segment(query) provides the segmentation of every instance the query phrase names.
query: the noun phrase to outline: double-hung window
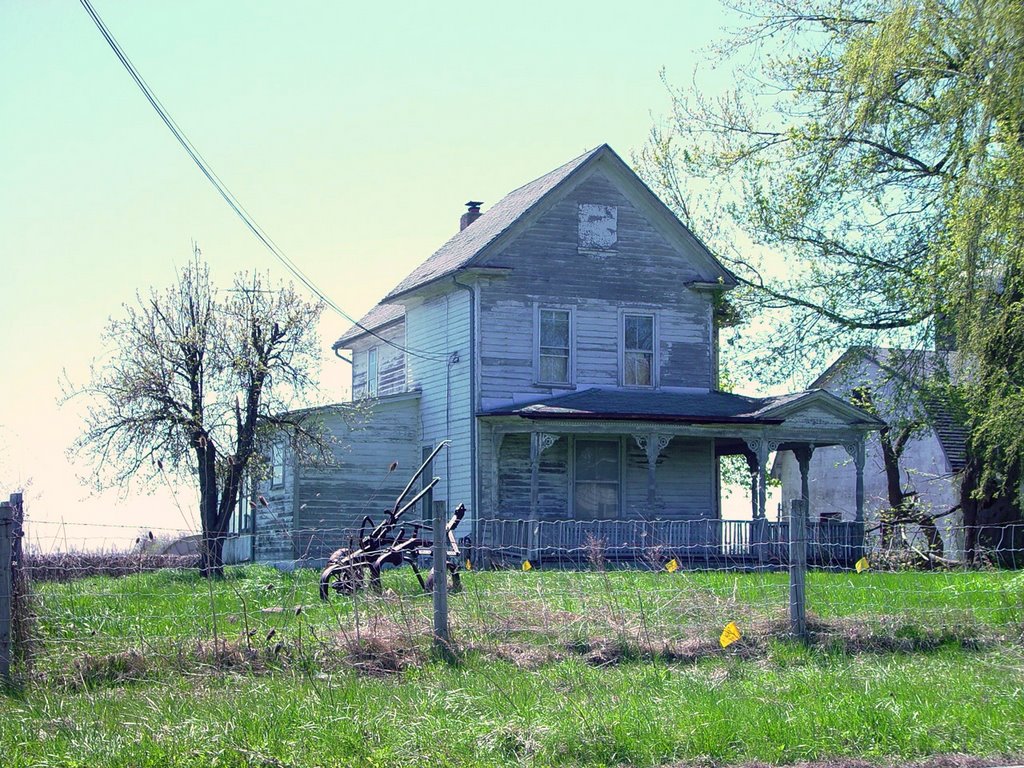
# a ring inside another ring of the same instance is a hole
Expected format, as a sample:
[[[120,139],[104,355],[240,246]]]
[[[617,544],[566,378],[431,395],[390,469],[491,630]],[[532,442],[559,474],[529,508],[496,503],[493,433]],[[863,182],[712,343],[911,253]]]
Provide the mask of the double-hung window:
[[[574,450],[574,487],[573,502],[574,518],[578,520],[591,520],[612,519],[618,517],[620,489],[620,443],[616,440],[594,440],[576,439]]]
[[[372,397],[376,396],[378,391],[378,347],[373,347],[368,350],[367,357],[366,388],[366,392],[367,396]]]
[[[537,355],[538,365],[538,383],[547,384],[570,384],[572,379],[571,344],[571,328],[572,324],[571,311],[567,309],[540,308],[538,312],[538,351]]]
[[[278,488],[284,486],[285,466],[285,448],[283,442],[279,441],[275,441],[271,446],[270,462],[271,476],[271,488]]]
[[[623,314],[623,385],[627,386],[650,387],[654,386],[655,359],[655,317],[649,314]]]

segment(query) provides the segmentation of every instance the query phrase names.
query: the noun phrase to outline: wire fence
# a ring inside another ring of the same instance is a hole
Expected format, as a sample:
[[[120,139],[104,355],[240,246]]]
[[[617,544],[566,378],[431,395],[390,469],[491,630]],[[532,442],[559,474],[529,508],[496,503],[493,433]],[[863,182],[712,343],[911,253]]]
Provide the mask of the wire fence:
[[[946,558],[930,560],[911,530],[895,532],[884,551],[854,525],[805,525],[775,524],[633,521],[600,522],[478,521],[479,541],[452,538],[438,561],[426,537],[402,557],[393,553],[403,538],[386,539],[376,557],[359,561],[359,579],[321,582],[328,549],[358,550],[368,533],[354,528],[295,532],[294,550],[306,553],[288,564],[247,563],[228,567],[222,579],[202,579],[197,572],[198,554],[158,554],[147,549],[147,536],[127,551],[15,553],[15,525],[9,513],[3,526],[2,570],[13,577],[0,582],[0,638],[10,678],[37,685],[79,688],[120,680],[227,670],[260,672],[291,667],[319,674],[342,668],[377,674],[395,673],[433,657],[438,649],[438,613],[426,577],[433,562],[448,562],[443,649],[452,654],[476,654],[528,665],[572,656],[597,664],[644,658],[683,660],[722,655],[758,656],[772,643],[798,634],[808,642],[850,651],[933,649],[947,642],[982,648],[1020,640],[1024,619],[1024,575],[1003,566],[1022,553],[1012,547],[1018,531],[988,537],[988,554],[970,567]]]

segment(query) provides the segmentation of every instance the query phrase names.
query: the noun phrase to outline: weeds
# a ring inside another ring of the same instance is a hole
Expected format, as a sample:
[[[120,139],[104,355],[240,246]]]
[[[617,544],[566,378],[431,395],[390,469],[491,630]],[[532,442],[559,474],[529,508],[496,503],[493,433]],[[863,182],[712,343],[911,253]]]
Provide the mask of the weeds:
[[[31,680],[19,698],[0,699],[0,751],[10,764],[311,765],[495,765],[720,764],[759,760],[774,764],[824,759],[838,763],[853,754],[878,762],[950,751],[1023,753],[1024,649],[1017,619],[1023,584],[1015,573],[810,574],[810,644],[787,641],[785,575],[645,572],[473,572],[465,576],[466,590],[451,601],[455,663],[438,661],[431,652],[430,602],[409,574],[394,573],[386,593],[319,603],[315,573],[230,568],[223,581],[206,582],[193,573],[167,571],[34,585],[39,641]],[[716,640],[725,619],[738,621],[744,637],[724,650]]]

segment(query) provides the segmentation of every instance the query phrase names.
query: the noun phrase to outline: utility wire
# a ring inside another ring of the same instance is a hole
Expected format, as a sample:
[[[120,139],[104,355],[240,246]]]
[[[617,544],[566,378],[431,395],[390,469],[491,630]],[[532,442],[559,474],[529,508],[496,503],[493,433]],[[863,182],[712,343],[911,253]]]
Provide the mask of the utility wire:
[[[301,269],[273,241],[248,213],[217,175],[177,124],[130,60],[92,5],[90,0],[80,0],[81,4],[119,60],[171,133],[222,198],[252,233],[291,273],[329,308],[358,328],[389,346],[416,357],[429,360],[446,360],[449,355],[406,347],[384,337],[362,324],[323,293]]]

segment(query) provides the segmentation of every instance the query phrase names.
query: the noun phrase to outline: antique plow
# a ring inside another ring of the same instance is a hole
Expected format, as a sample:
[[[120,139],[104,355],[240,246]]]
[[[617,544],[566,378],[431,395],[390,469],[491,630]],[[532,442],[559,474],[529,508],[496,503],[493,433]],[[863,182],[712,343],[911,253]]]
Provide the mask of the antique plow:
[[[382,521],[376,524],[369,515],[364,516],[361,524],[358,545],[351,541],[349,546],[338,549],[331,556],[320,578],[320,598],[326,602],[331,591],[343,594],[352,594],[364,588],[368,579],[370,587],[376,591],[381,591],[381,572],[384,566],[398,566],[407,563],[411,566],[422,588],[428,592],[433,590],[434,568],[424,578],[418,566],[418,558],[431,556],[433,547],[432,526],[415,522],[406,524],[401,523],[402,517],[428,494],[441,479],[436,476],[418,493],[406,500],[413,486],[447,442],[443,441],[437,446],[414,474]],[[459,589],[460,579],[458,560],[460,552],[454,533],[465,514],[465,506],[460,504],[446,524],[445,533],[448,541],[446,567],[453,589]]]

